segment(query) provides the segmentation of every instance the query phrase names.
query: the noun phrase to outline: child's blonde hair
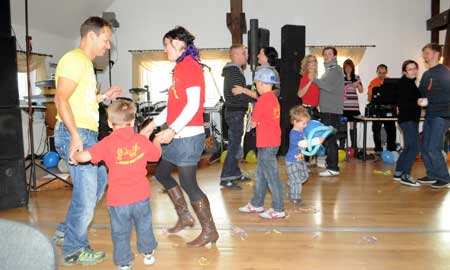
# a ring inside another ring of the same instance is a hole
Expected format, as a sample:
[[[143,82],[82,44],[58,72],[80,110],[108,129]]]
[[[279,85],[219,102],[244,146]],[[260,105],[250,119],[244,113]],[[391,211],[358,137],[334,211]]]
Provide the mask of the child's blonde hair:
[[[292,108],[291,107],[290,113],[290,117],[291,123],[297,122],[302,120],[305,119],[309,120],[310,118],[310,116],[306,109],[302,106],[299,105]]]
[[[113,126],[117,126],[130,125],[135,118],[136,111],[136,107],[134,103],[130,101],[122,99],[117,99],[110,104],[107,110],[108,115],[108,119],[111,123]]]

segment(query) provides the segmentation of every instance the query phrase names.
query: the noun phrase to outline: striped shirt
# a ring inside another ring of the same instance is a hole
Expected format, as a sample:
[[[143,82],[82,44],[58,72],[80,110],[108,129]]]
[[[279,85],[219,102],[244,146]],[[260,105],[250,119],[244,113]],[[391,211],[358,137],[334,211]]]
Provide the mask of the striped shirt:
[[[359,90],[351,85],[355,82],[360,81],[360,77],[356,74],[355,79],[352,79],[348,80],[345,76],[344,81],[344,111],[359,111],[359,107],[358,96],[357,91]]]

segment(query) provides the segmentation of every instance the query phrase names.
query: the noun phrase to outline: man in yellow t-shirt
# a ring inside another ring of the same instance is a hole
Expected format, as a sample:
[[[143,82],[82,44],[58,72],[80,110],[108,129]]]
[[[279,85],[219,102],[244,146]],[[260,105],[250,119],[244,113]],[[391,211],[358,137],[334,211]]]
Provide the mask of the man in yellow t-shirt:
[[[88,239],[88,226],[92,220],[95,207],[104,192],[107,180],[106,170],[104,166],[98,167],[92,164],[76,164],[72,157],[75,152],[89,148],[97,143],[98,133],[98,103],[106,99],[111,100],[120,95],[122,90],[118,87],[113,87],[107,90],[101,95],[97,94],[97,84],[92,61],[97,56],[103,55],[110,46],[110,40],[112,31],[110,23],[99,17],[90,17],[80,27],[81,40],[79,48],[70,51],[61,58],[56,69],[56,86],[55,103],[57,110],[57,123],[55,129],[55,146],[62,159],[73,164],[69,165],[73,188],[71,203],[67,211],[65,223],[59,223],[54,238],[55,242],[62,245],[63,265],[89,265],[96,264],[104,260],[106,254],[101,251],[93,251],[90,247]]]

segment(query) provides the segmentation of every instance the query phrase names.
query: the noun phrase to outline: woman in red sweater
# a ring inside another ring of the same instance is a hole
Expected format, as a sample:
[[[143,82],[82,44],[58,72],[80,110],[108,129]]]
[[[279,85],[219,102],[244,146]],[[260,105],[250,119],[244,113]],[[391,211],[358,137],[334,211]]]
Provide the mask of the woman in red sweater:
[[[301,65],[301,70],[300,74],[302,75],[300,82],[298,91],[298,95],[302,100],[302,104],[307,110],[309,114],[313,120],[318,120],[320,116],[319,115],[318,104],[319,106],[319,88],[316,83],[312,82],[317,76],[317,70],[318,70],[316,57],[313,55],[308,55],[303,58]]]
[[[169,233],[176,233],[187,227],[193,227],[194,220],[190,213],[180,187],[181,186],[189,197],[192,207],[197,215],[202,231],[196,239],[186,244],[191,247],[200,247],[210,243],[214,244],[219,237],[211,214],[209,200],[198,185],[196,175],[197,164],[200,159],[204,147],[205,133],[204,135],[203,105],[205,98],[205,83],[203,73],[203,67],[200,61],[198,50],[194,44],[195,37],[180,25],[167,33],[163,38],[164,48],[169,60],[176,63],[173,73],[172,84],[168,92],[168,106],[140,133],[149,135],[155,127],[165,124],[169,127],[158,134],[162,146],[162,156],[155,173],[155,177],[163,185],[175,207],[178,217],[178,221],[174,227],[168,230]],[[177,167],[180,184],[171,176],[172,171]]]

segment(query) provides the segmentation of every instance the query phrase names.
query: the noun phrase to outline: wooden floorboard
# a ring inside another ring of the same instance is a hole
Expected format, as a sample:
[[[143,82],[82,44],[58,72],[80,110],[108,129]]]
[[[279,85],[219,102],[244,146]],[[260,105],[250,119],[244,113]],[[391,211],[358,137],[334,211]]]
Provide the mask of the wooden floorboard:
[[[200,170],[197,175],[201,186],[210,199],[214,218],[220,234],[220,238],[215,248],[192,249],[185,247],[185,242],[194,238],[200,231],[199,225],[175,235],[168,235],[165,230],[176,222],[176,216],[169,199],[157,182],[152,182],[152,205],[155,234],[159,244],[156,254],[156,265],[144,267],[142,259],[138,254],[133,264],[135,269],[347,269],[450,269],[450,202],[448,189],[436,190],[426,186],[416,188],[401,185],[390,177],[378,172],[394,169],[390,166],[380,162],[351,160],[341,164],[341,175],[334,178],[321,178],[317,176],[318,168],[313,168],[310,179],[303,187],[304,206],[294,207],[286,202],[287,219],[270,221],[260,219],[257,215],[239,213],[236,209],[251,200],[253,183],[245,183],[241,191],[221,190],[218,185],[221,165],[215,164]],[[51,236],[58,222],[64,219],[71,194],[71,189],[32,192],[29,208],[19,208],[0,211],[0,217],[34,224],[40,229]],[[102,264],[88,267],[60,267],[60,269],[115,269],[112,259],[112,246],[108,213],[104,198],[97,208],[89,234],[89,238],[94,249],[106,250],[108,257]],[[241,164],[245,173],[254,178],[255,164]],[[423,163],[416,162],[413,172],[413,176],[422,176],[424,172]],[[287,178],[284,167],[284,161],[279,159],[280,171],[285,190]],[[248,237],[242,238],[232,232],[236,226],[246,231]],[[271,196],[269,192],[266,198],[266,207],[270,207]],[[133,233],[133,248],[135,251],[135,237]]]

